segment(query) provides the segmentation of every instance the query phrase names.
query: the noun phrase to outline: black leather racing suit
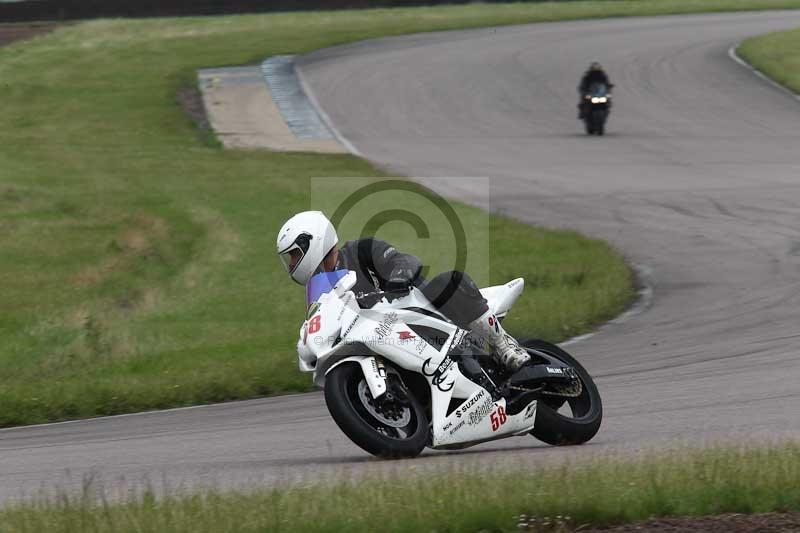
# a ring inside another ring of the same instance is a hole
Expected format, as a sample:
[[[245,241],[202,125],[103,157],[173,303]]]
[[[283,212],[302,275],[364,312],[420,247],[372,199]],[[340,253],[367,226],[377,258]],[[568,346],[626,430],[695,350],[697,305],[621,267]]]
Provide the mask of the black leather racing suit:
[[[593,84],[603,84],[610,87],[610,81],[605,71],[599,70],[587,70],[584,74],[579,85],[578,90],[581,96],[586,95]]]
[[[414,255],[398,252],[392,245],[373,237],[346,242],[339,251],[336,268],[354,270],[357,274],[357,281],[352,290],[356,293],[400,288],[413,285],[419,288],[438,310],[460,327],[467,329],[470,323],[488,311],[487,303],[480,293],[478,288],[471,278],[463,272],[451,271],[442,273],[427,281],[420,274],[423,263]]]
[[[603,84],[610,88],[611,84],[605,71],[601,70],[587,70],[584,74],[578,86],[579,98],[578,109],[579,107],[579,118],[583,118],[587,108],[584,97],[589,91],[592,85],[597,84]]]

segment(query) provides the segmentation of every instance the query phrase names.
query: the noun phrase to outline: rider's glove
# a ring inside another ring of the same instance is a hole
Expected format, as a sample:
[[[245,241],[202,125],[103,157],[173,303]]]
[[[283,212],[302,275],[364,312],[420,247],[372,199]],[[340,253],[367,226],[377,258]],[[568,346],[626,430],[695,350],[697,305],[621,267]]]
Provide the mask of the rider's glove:
[[[385,290],[388,291],[399,291],[408,289],[413,283],[415,276],[414,270],[404,267],[395,267],[392,271],[386,283]]]

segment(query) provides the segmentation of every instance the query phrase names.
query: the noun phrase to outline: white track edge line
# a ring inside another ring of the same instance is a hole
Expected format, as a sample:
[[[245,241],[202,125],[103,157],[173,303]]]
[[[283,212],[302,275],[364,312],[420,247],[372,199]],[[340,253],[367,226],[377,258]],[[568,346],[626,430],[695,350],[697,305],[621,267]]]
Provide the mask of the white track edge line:
[[[8,432],[62,425],[74,424],[106,420],[140,416],[151,415],[192,410],[204,408],[213,408],[248,402],[255,403],[265,400],[275,400],[281,398],[287,398],[303,396],[315,391],[301,393],[285,394],[274,396],[269,396],[252,398],[244,400],[237,400],[215,403],[143,411],[78,419],[46,423],[17,426],[5,428],[0,428],[0,434]]]
[[[345,137],[337,128],[327,113],[323,109],[310,86],[307,82],[303,73],[299,66],[295,61],[295,72],[299,81],[301,88],[306,95],[311,104],[315,109],[322,120],[340,143],[353,155],[364,158],[363,154],[356,148],[354,144]]]
[[[563,347],[573,345],[591,338],[610,325],[619,325],[624,323],[636,316],[642,313],[651,307],[654,295],[652,277],[652,268],[643,264],[633,264],[632,267],[635,272],[640,285],[637,295],[637,299],[631,307],[616,317],[601,325],[596,331],[574,337],[558,344],[558,346]]]
[[[741,41],[731,46],[728,51],[729,57],[738,64],[752,72],[755,75],[772,86],[800,101],[800,94],[798,94],[789,88],[777,82],[753,66],[738,55],[737,50],[742,43]]]

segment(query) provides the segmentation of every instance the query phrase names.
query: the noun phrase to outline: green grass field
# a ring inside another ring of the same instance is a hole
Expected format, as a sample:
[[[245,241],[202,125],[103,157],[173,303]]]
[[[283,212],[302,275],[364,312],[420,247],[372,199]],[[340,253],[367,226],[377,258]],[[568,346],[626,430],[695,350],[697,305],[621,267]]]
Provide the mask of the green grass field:
[[[642,455],[632,458],[613,456],[583,462],[545,467],[500,464],[492,473],[471,471],[467,468],[440,473],[346,482],[334,485],[286,489],[263,489],[252,492],[210,492],[200,495],[159,498],[144,495],[121,504],[96,501],[89,489],[84,496],[64,497],[54,501],[12,506],[0,511],[0,531],[11,533],[40,532],[182,532],[201,533],[382,531],[387,532],[466,532],[559,531],[629,522],[652,517],[709,515],[729,512],[746,513],[800,510],[800,445],[796,442],[751,449],[717,448]]]
[[[177,91],[194,83],[196,68],[252,62],[272,54],[306,51],[337,42],[417,27],[412,17],[399,26],[383,12],[92,22],[66,27],[46,36],[0,49],[4,120],[0,124],[0,363],[0,426],[4,426],[226,400],[310,389],[310,378],[297,372],[294,347],[304,312],[303,290],[289,281],[274,253],[274,239],[280,224],[294,212],[311,208],[310,177],[381,175],[380,171],[352,156],[224,151],[198,133],[177,102]],[[525,276],[532,282],[510,323],[513,331],[557,340],[579,333],[621,312],[632,298],[631,275],[621,258],[603,243],[568,232],[548,232],[456,204],[458,215],[471,230],[472,243],[490,242],[491,256],[475,254],[483,268],[468,267],[482,284]],[[428,261],[432,270],[452,266],[439,251],[446,236],[419,241],[407,227],[396,223],[384,226],[379,235]],[[390,207],[399,200],[388,193],[372,205]],[[425,212],[424,198],[408,202],[408,209]],[[343,228],[342,239],[359,237]]]
[[[767,34],[751,38],[744,41],[737,50],[738,54],[756,68],[779,83],[791,89],[796,93],[800,95],[800,28],[797,29]]]
[[[3,109],[0,136],[0,426],[91,416],[307,390],[310,380],[296,371],[293,345],[303,310],[302,290],[288,282],[273,253],[274,232],[291,213],[310,207],[309,178],[324,176],[377,176],[378,170],[351,156],[224,151],[196,130],[175,99],[179,89],[193,85],[197,68],[253,63],[273,54],[296,53],[366,38],[423,31],[577,18],[786,7],[800,7],[800,0],[667,0],[647,2],[616,1],[493,5],[176,19],[100,20],[68,26],[46,36],[0,49],[0,87]],[[556,341],[586,331],[620,312],[632,299],[631,274],[619,256],[605,244],[572,233],[543,231],[459,205],[458,216],[477,228],[472,238],[489,237],[491,258],[475,275],[481,283],[501,282],[520,275],[529,279],[529,286],[509,322],[511,331]],[[422,242],[401,225],[387,225],[379,235],[432,262],[431,269],[447,264],[434,240]]]

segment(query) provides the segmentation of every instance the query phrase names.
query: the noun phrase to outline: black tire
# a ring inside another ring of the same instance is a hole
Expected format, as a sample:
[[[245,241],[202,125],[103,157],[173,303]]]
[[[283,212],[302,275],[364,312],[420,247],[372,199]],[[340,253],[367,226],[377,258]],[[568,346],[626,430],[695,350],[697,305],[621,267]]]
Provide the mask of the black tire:
[[[592,122],[591,117],[587,117],[585,120],[586,133],[589,135],[593,135],[594,133],[594,129],[592,125]]]
[[[592,128],[595,134],[600,135],[604,135],[605,112],[600,109],[592,111],[591,120],[593,124]]]
[[[595,113],[594,120],[594,131],[597,135],[601,135],[605,134],[606,130],[606,119],[608,116],[608,112],[604,109],[599,109],[594,112]]]
[[[341,430],[358,446],[373,455],[384,458],[405,458],[418,456],[429,441],[429,423],[424,410],[414,396],[408,393],[410,421],[402,428],[394,428],[384,424],[367,410],[359,395],[358,388],[360,382],[365,382],[360,365],[356,363],[345,363],[331,370],[326,377],[324,392],[326,404],[332,417]]]
[[[534,339],[521,341],[523,346],[547,353],[575,369],[583,385],[583,390],[580,396],[566,400],[573,412],[573,417],[568,417],[558,413],[558,409],[565,403],[564,399],[556,398],[539,400],[537,407],[535,425],[531,433],[535,438],[552,445],[578,445],[589,441],[596,435],[600,428],[602,420],[602,402],[597,388],[591,376],[576,359],[559,347],[545,341]]]

